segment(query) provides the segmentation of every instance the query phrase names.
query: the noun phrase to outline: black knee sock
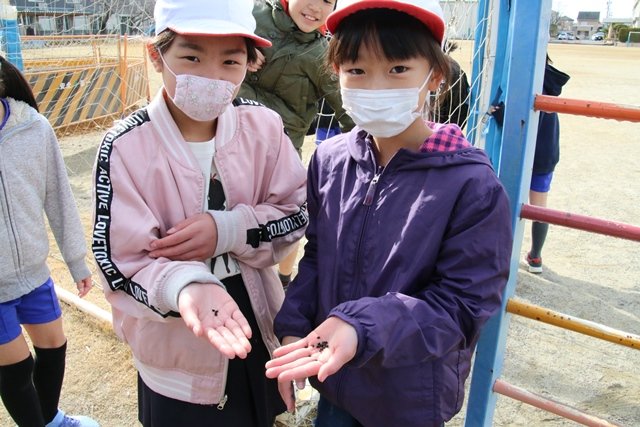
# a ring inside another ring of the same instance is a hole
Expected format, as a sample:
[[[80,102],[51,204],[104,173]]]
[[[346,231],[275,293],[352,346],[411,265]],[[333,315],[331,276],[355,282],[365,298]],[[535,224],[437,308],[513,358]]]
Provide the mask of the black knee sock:
[[[0,366],[0,396],[7,411],[19,427],[43,427],[45,424],[40,408],[40,403],[32,378],[34,363],[31,353],[27,358],[22,361],[15,364],[4,366]]]
[[[33,377],[33,381],[39,397],[43,416],[47,423],[51,421],[57,414],[60,395],[64,376],[65,368],[66,349],[67,345],[66,342],[62,347],[51,349],[45,349],[34,347],[36,357]]]
[[[535,221],[532,224],[532,244],[530,254],[531,258],[540,258],[542,249],[547,235],[549,224]]]

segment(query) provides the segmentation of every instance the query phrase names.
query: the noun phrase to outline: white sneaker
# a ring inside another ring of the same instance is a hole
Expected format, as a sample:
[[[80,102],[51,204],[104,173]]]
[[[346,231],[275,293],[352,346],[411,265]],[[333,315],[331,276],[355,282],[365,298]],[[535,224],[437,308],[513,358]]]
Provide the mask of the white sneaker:
[[[44,427],[99,427],[98,423],[90,417],[77,415],[75,416],[67,416],[62,410],[58,409],[58,412],[52,421]]]

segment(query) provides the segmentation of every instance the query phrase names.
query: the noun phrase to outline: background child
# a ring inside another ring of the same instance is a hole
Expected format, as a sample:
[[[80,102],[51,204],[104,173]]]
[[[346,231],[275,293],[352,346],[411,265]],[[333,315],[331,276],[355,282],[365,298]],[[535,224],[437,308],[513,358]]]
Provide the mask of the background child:
[[[449,63],[450,71],[446,82],[448,87],[439,94],[435,101],[434,121],[440,123],[456,123],[463,131],[468,120],[470,88],[466,74],[459,64],[451,55],[458,47],[457,43],[448,41],[445,44],[445,50]]]
[[[448,62],[441,48],[445,24],[441,8],[436,0],[343,1],[326,21],[333,36],[328,54],[329,62],[338,72],[345,109],[358,125],[348,134],[339,135],[319,145],[310,163],[308,175],[309,224],[304,257],[275,322],[276,333],[286,345],[275,352],[276,359],[267,363],[267,377],[279,379],[282,397],[292,410],[291,381],[301,382],[308,376],[321,395],[316,426],[388,426],[390,421],[399,426],[440,426],[461,409],[472,353],[483,323],[500,308],[501,296],[508,277],[512,240],[507,196],[483,151],[469,145],[457,125],[440,125],[423,121],[420,113],[430,91],[437,89],[448,72]]]
[[[324,36],[324,27],[327,17],[335,7],[336,0],[256,0],[253,13],[257,23],[256,34],[269,40],[274,44],[270,47],[262,48],[258,54],[258,60],[253,67],[254,72],[247,75],[239,92],[240,97],[257,101],[279,113],[282,118],[288,135],[299,154],[308,130],[318,111],[318,102],[322,97],[336,112],[337,121],[344,130],[351,130],[353,123],[342,107],[337,81],[323,66],[324,57],[327,47],[327,41]],[[280,263],[279,271],[282,284],[286,287],[291,278],[298,250],[293,249],[289,256]]]
[[[532,205],[546,207],[554,171],[560,157],[560,128],[558,114],[541,111],[539,119],[529,196],[529,201]],[[549,227],[548,223],[533,221],[531,225],[531,247],[525,258],[529,272],[539,274],[543,272],[541,252],[544,245]],[[560,96],[563,87],[571,77],[551,65],[552,61],[547,54],[543,82],[543,95]],[[498,124],[502,126],[504,119],[504,103],[502,102],[492,108],[491,111]]]
[[[65,368],[66,340],[62,325],[61,311],[46,262],[49,250],[47,230],[44,221],[44,213],[81,297],[87,294],[92,287],[91,274],[85,262],[86,248],[83,231],[56,137],[46,118],[39,114],[35,98],[28,83],[17,68],[0,56],[0,206],[0,235],[4,236],[0,251],[0,395],[9,414],[19,426],[98,426],[96,422],[86,416],[70,417],[58,408]],[[29,335],[35,351],[35,361],[22,332],[21,324]]]
[[[288,135],[299,154],[307,132],[318,111],[318,101],[324,97],[336,113],[336,117],[344,130],[351,130],[353,123],[342,107],[337,79],[322,66],[328,44],[324,34],[324,28],[327,16],[334,10],[336,0],[256,0],[253,12],[257,24],[256,34],[271,41],[273,46],[259,49],[258,60],[252,69],[256,72],[248,73],[239,92],[240,97],[255,100],[278,112],[282,118]]]
[[[284,294],[272,266],[301,238],[306,224],[304,167],[283,130],[281,119],[272,110],[256,105],[231,105],[250,63],[255,60],[255,46],[268,46],[270,42],[255,35],[251,0],[216,1],[214,8],[209,0],[157,0],[154,12],[157,36],[149,47],[152,64],[162,75],[164,86],[147,108],[134,113],[107,133],[100,147],[96,163],[94,188],[95,208],[93,252],[101,272],[106,295],[113,308],[114,329],[131,348],[139,375],[139,418],[144,426],[272,426],[275,416],[285,410],[275,383],[264,378],[264,365],[278,344],[271,326]],[[199,253],[188,248],[204,241],[210,253]]]
[[[546,207],[554,170],[560,158],[560,127],[557,113],[540,112],[538,129],[529,196],[530,203],[537,206]],[[536,273],[543,273],[541,254],[549,227],[548,223],[533,221],[531,227],[531,248],[526,257],[529,272]],[[569,80],[570,76],[550,65],[552,62],[547,54],[543,84],[543,94],[557,96],[561,94],[562,88]]]

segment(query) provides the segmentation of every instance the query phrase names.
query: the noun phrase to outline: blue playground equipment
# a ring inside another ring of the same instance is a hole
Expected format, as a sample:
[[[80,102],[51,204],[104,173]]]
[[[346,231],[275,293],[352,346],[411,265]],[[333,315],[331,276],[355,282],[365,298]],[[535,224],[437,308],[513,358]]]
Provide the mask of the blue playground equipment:
[[[4,52],[6,59],[17,67],[18,69],[23,70],[23,63],[20,38],[17,20],[17,11],[15,7],[3,2],[0,5],[0,51]]]

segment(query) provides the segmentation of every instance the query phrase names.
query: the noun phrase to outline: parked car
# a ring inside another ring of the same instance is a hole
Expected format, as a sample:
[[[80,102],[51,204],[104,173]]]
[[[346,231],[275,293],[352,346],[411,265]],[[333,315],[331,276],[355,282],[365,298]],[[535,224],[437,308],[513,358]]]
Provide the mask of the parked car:
[[[604,33],[599,31],[599,32],[594,33],[591,37],[591,40],[596,41],[600,41],[604,40]]]
[[[563,31],[564,32],[560,32],[557,37],[558,40],[574,40],[576,39],[575,35],[571,32],[567,32]]]

